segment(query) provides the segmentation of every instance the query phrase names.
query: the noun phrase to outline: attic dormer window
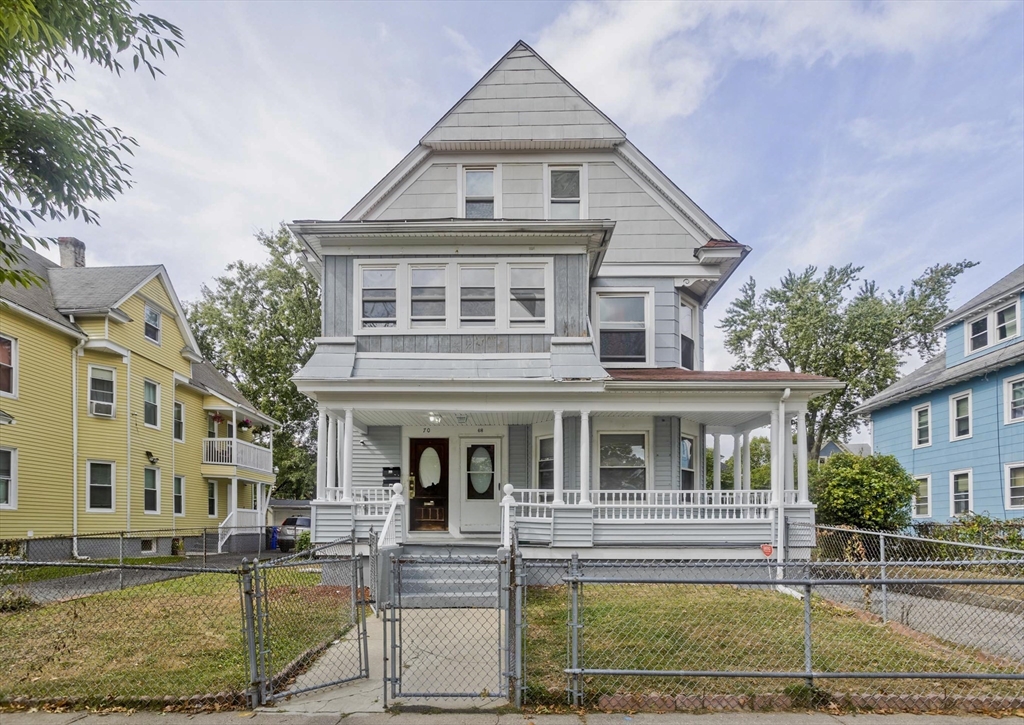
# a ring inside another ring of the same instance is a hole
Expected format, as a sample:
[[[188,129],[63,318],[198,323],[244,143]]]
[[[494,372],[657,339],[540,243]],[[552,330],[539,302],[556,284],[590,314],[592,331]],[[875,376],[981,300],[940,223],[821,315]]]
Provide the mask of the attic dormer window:
[[[161,312],[149,304],[146,304],[144,318],[144,334],[146,338],[156,343],[160,343],[161,323]]]
[[[465,217],[469,219],[494,219],[495,213],[494,169],[465,169]]]
[[[995,309],[966,322],[966,353],[970,354],[1018,336],[1020,331],[1020,310],[1016,301],[1008,305]]]

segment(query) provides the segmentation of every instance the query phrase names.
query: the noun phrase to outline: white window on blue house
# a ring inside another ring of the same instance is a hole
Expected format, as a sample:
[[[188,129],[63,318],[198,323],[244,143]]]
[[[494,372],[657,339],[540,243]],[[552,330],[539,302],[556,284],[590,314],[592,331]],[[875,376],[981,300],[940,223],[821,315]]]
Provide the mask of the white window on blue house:
[[[913,448],[928,447],[931,443],[931,409],[930,404],[914,407],[912,416],[914,424],[913,437]]]
[[[1004,420],[1005,424],[1017,423],[1024,422],[1024,375],[1011,377],[1004,380],[1003,392],[1004,408]]]
[[[1018,327],[1018,319],[1016,303],[1005,308],[996,311],[995,316],[996,328],[996,343],[1016,336]]]
[[[931,476],[927,475],[915,478],[917,488],[911,504],[914,518],[931,518]]]
[[[957,516],[970,513],[973,509],[972,469],[963,470],[950,472],[950,495],[951,505],[950,516]]]
[[[968,341],[969,352],[974,352],[988,346],[989,342],[988,315],[969,322],[968,327],[969,338]]]
[[[966,354],[970,354],[984,349],[988,347],[1016,337],[1020,334],[1020,311],[1018,301],[1014,302],[986,313],[966,322]]]
[[[950,396],[950,440],[955,441],[970,438],[972,434],[972,400],[971,391]]]
[[[1024,509],[1024,462],[1008,464],[1005,468],[1005,472],[1007,491],[1007,509]]]

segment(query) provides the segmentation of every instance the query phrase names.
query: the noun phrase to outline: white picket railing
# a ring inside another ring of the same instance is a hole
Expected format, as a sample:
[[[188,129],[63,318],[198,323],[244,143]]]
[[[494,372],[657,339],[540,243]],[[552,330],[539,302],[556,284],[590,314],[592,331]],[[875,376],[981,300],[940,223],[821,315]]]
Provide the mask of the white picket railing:
[[[210,464],[235,465],[269,473],[273,470],[272,454],[270,449],[234,438],[206,438],[203,442],[203,463]]]
[[[251,509],[234,509],[218,526],[218,553],[222,553],[223,547],[232,534],[264,534],[265,517],[259,510]]]
[[[640,520],[767,519],[772,502],[771,491],[590,491],[595,518],[602,520]],[[516,489],[511,493],[516,503],[516,519],[551,519],[554,506],[554,493],[550,490]],[[573,490],[563,492],[566,505],[579,504],[580,491]]]
[[[378,544],[380,549],[397,547],[400,543],[400,538],[398,530],[402,523],[400,508],[404,502],[402,495],[403,487],[401,483],[396,483],[391,487],[393,492],[390,501],[390,506],[382,528]]]
[[[384,519],[388,513],[391,499],[393,493],[392,488],[383,486],[371,487],[360,486],[352,488],[352,498],[351,502],[355,508],[355,514],[358,519]],[[343,502],[343,489],[339,487],[327,487],[324,492],[323,500],[328,502],[337,503]]]

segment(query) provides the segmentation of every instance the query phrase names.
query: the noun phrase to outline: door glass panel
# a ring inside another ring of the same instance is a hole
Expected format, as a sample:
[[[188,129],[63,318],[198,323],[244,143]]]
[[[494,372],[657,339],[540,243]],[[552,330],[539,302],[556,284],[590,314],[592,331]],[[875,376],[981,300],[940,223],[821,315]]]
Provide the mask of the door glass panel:
[[[467,450],[467,474],[470,485],[467,490],[467,496],[468,500],[493,499],[494,495],[494,445],[472,445]]]
[[[441,476],[441,463],[437,451],[433,448],[427,448],[421,455],[419,463],[419,485],[424,488],[429,488],[439,483]]]

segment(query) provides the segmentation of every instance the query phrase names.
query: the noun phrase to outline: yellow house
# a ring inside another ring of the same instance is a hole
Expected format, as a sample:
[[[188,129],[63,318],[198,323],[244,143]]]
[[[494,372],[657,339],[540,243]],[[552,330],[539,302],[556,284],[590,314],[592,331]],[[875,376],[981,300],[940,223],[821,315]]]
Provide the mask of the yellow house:
[[[97,534],[133,532],[126,555],[170,552],[172,539],[205,537],[212,548],[239,551],[253,546],[262,532],[269,495],[275,481],[271,449],[254,442],[255,429],[272,430],[278,423],[260,412],[202,356],[163,265],[86,268],[84,244],[75,238],[60,238],[61,266],[27,249],[24,265],[43,280],[43,285],[26,288],[0,284],[0,540],[72,535],[75,554],[86,556],[110,548]]]

